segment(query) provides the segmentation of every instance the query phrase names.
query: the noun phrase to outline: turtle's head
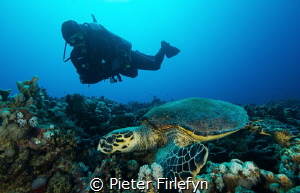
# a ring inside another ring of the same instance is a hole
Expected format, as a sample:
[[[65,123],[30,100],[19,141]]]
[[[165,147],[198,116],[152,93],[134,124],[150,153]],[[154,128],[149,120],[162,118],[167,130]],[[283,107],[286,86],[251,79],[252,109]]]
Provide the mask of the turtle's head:
[[[100,138],[99,144],[97,149],[102,152],[106,154],[117,153],[123,153],[130,152],[134,150],[138,142],[137,141],[138,139],[136,131],[135,133],[136,127],[127,127],[129,128],[119,129],[115,130]]]

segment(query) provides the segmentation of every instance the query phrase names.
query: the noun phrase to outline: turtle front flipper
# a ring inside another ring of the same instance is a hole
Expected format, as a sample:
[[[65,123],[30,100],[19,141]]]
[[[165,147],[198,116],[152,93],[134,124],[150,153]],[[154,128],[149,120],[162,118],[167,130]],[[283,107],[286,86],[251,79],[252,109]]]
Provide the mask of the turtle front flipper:
[[[166,180],[173,180],[177,177],[181,180],[185,180],[189,177],[193,177],[200,172],[200,170],[205,164],[207,159],[208,153],[208,149],[204,145],[199,142],[186,147],[181,147],[177,145],[174,142],[169,144],[163,148],[159,149],[156,155],[155,162],[159,164],[163,167],[164,171],[164,177],[169,178]]]

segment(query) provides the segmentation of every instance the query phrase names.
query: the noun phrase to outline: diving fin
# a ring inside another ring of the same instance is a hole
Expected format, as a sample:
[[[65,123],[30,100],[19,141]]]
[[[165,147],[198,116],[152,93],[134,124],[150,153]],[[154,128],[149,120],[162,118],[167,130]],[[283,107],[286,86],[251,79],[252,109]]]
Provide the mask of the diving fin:
[[[172,46],[168,43],[164,41],[161,42],[161,47],[165,52],[166,57],[169,58],[170,58],[178,54],[180,51],[179,49],[173,46]]]

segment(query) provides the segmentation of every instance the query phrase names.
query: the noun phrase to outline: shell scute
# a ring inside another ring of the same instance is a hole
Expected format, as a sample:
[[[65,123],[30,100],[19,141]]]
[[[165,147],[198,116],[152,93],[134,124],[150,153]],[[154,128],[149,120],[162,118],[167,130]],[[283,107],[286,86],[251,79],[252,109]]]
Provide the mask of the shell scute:
[[[248,122],[248,116],[245,110],[241,107],[224,101],[208,99],[204,98],[189,98],[165,104],[154,108],[147,112],[143,119],[148,122],[155,129],[182,128],[189,131],[201,136],[215,135],[219,135],[224,133],[233,131],[238,130],[244,127]]]

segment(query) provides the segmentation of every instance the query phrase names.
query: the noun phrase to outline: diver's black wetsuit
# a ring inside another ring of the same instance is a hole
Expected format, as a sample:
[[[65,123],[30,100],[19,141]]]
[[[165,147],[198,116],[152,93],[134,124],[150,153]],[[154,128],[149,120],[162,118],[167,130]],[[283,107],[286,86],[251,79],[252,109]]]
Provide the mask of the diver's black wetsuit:
[[[86,23],[81,25],[84,32],[85,40],[85,46],[76,47],[72,50],[70,58],[80,76],[80,79],[83,84],[91,84],[96,83],[102,80],[112,78],[116,75],[121,82],[119,74],[133,78],[138,75],[138,69],[143,70],[159,70],[164,58],[164,52],[161,48],[155,56],[146,55],[137,51],[131,50],[132,46],[131,43],[108,31],[102,25],[95,23]],[[117,58],[120,62],[120,66],[116,69],[112,69],[113,63]]]
[[[164,52],[160,49],[156,55],[154,56],[144,54],[138,51],[131,51],[131,63],[133,68],[132,69],[128,75],[121,73],[122,75],[131,77],[133,78],[137,76],[138,74],[138,70],[136,69],[145,70],[156,70],[160,69],[160,67],[164,58]]]

